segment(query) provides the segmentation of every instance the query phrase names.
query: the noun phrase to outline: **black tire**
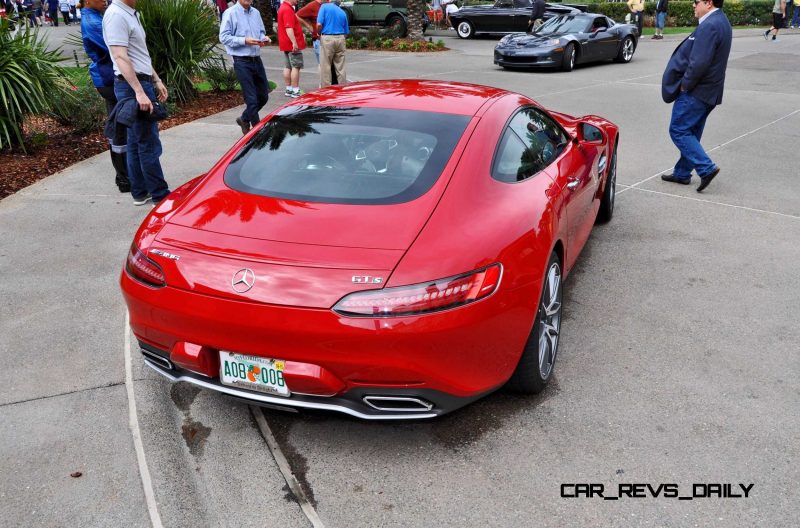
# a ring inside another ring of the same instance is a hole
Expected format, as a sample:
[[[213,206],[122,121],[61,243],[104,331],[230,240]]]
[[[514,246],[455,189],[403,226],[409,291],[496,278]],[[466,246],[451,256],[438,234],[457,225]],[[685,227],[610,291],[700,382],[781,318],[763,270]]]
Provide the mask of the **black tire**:
[[[631,61],[636,47],[635,43],[632,37],[628,36],[622,42],[615,61],[621,63],[627,63]]]
[[[386,24],[388,28],[393,28],[396,34],[401,38],[407,37],[407,31],[408,33],[406,21],[401,16],[397,15],[392,15],[387,18]]]
[[[552,377],[558,349],[559,334],[561,326],[563,284],[560,260],[556,252],[552,252],[546,268],[538,307],[532,329],[518,364],[507,385],[508,389],[516,392],[534,394],[541,392]]]
[[[574,67],[576,58],[576,49],[574,43],[570,43],[565,47],[562,59],[561,70],[567,72],[572,71]]]
[[[468,39],[473,37],[475,33],[474,27],[472,23],[466,20],[462,20],[456,24],[456,32],[459,37],[463,39]]]
[[[611,158],[605,185],[600,205],[596,219],[598,223],[605,223],[611,220],[614,212],[615,200],[616,175],[617,161],[617,145],[615,144]]]

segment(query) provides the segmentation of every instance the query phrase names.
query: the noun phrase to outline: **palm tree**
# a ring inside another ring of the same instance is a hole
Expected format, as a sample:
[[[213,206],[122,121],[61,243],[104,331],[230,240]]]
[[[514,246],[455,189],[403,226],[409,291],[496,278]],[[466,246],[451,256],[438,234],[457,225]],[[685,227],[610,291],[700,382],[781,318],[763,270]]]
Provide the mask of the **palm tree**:
[[[421,40],[424,38],[422,25],[423,19],[423,11],[426,5],[424,0],[408,0],[407,4],[408,22],[408,38],[414,40]]]

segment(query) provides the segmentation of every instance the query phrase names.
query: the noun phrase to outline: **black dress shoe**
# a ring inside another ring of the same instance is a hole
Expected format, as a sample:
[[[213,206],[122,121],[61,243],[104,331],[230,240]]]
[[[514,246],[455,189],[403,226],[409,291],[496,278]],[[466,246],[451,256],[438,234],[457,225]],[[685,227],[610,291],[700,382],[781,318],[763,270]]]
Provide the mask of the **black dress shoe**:
[[[691,184],[691,176],[688,178],[682,178],[676,177],[671,173],[667,174],[662,174],[660,178],[664,181],[686,185]]]
[[[238,126],[239,125],[241,129],[243,134],[247,134],[250,130],[251,126],[249,122],[245,121],[240,117],[236,118],[236,122]]]
[[[720,167],[716,167],[712,172],[705,176],[700,177],[701,182],[697,189],[696,188],[697,192],[702,192],[711,182],[720,171]]]

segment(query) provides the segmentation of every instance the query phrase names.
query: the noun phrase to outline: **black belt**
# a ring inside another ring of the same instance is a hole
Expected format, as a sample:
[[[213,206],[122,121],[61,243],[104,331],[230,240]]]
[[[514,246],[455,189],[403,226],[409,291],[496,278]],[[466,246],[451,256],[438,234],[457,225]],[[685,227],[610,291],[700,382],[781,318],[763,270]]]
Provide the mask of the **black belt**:
[[[322,34],[322,36],[340,36],[345,35],[347,34]]]
[[[233,56],[234,61],[239,61],[254,62],[258,60],[260,60],[260,56],[237,56]]]
[[[136,78],[140,81],[145,81],[152,82],[152,75],[142,74],[140,73],[136,73]],[[121,81],[125,81],[125,80],[124,76],[120,75],[116,75],[116,79]]]

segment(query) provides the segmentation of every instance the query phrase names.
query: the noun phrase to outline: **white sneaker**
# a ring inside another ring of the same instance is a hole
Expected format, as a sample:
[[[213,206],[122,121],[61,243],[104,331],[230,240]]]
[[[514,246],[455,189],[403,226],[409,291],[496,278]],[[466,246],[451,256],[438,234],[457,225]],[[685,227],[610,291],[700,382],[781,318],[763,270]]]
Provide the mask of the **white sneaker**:
[[[140,199],[134,199],[132,203],[136,206],[140,206],[144,205],[152,200],[151,195],[150,197],[149,195],[145,197]]]
[[[287,97],[292,97],[294,92],[289,88],[287,87],[285,90],[284,95]]]

